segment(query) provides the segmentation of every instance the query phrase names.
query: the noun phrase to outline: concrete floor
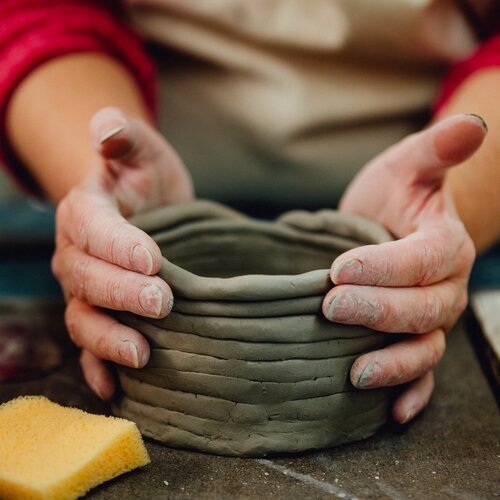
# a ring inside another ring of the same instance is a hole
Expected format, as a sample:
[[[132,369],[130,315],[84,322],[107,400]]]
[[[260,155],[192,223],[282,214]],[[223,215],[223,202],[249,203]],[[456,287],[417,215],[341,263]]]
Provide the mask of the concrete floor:
[[[94,490],[88,497],[94,499],[187,499],[191,498],[226,499],[360,498],[379,499],[490,499],[500,496],[500,419],[494,397],[468,340],[464,326],[460,325],[449,336],[449,346],[444,359],[437,370],[437,387],[429,408],[416,422],[404,428],[388,427],[372,439],[334,449],[294,456],[271,457],[267,459],[240,459],[211,456],[190,451],[170,449],[150,441],[146,443],[153,463],[146,467],[120,477]],[[21,394],[45,394],[54,401],[96,412],[108,412],[107,406],[94,397],[84,384],[73,352],[61,369],[42,379],[28,382],[0,385],[0,403]]]

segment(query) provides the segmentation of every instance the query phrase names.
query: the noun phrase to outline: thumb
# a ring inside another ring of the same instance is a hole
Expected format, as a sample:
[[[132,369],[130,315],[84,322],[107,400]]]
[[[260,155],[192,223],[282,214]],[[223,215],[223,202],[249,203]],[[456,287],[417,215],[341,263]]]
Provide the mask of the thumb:
[[[464,161],[474,153],[480,146],[487,133],[487,125],[481,117],[471,114],[459,114],[442,120],[422,131],[412,135],[392,148],[386,161],[412,184],[434,183],[442,180],[448,168]]]
[[[135,167],[144,162],[151,161],[163,152],[162,143],[155,130],[141,120],[129,117],[118,108],[107,107],[100,110],[93,116],[90,122],[90,133],[95,149],[104,159],[116,161],[123,166]]]

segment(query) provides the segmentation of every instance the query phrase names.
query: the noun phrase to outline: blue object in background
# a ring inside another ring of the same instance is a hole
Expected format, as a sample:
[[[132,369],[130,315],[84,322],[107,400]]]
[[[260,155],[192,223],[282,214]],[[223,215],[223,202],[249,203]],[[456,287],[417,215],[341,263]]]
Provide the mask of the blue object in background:
[[[55,213],[54,209],[50,204],[22,199],[17,199],[0,203],[0,245],[4,246],[8,242],[39,242],[52,243],[55,230]]]
[[[500,289],[500,246],[499,244],[483,255],[477,257],[471,275],[469,288],[473,291],[481,289]]]
[[[35,297],[40,298],[60,298],[62,293],[59,285],[51,273],[50,264],[50,259],[40,260],[26,260],[0,259],[0,298],[31,298]]]
[[[60,298],[61,290],[50,269],[50,261],[53,250],[54,232],[54,210],[50,205],[19,199],[0,203],[0,297],[29,297]]]

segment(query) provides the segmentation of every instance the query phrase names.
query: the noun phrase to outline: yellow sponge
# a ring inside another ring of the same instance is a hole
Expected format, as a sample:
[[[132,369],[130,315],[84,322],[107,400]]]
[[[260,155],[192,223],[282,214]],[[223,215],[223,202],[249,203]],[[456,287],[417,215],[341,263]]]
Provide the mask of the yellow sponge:
[[[135,423],[122,419],[90,414],[78,409],[62,407],[43,397],[19,397],[0,406],[0,499],[73,499],[85,494],[91,488],[125,472],[149,463],[149,456]]]

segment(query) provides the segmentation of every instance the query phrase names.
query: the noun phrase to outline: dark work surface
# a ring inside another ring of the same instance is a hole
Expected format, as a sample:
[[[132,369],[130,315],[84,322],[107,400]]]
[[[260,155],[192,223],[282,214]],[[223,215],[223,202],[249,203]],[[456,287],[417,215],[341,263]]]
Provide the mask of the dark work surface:
[[[450,334],[447,354],[437,370],[437,387],[429,408],[416,422],[405,428],[388,427],[369,440],[333,449],[296,456],[276,457],[265,459],[240,459],[220,457],[173,449],[148,441],[147,445],[152,461],[147,467],[127,474],[95,489],[88,497],[93,499],[234,498],[345,498],[432,499],[436,498],[489,499],[500,496],[500,422],[496,403],[468,340],[464,327],[460,326]],[[83,383],[74,353],[67,356],[67,361],[61,369],[42,379],[23,383],[0,384],[0,402],[22,394],[44,394],[54,401],[96,412],[107,412],[107,406],[92,395]]]

